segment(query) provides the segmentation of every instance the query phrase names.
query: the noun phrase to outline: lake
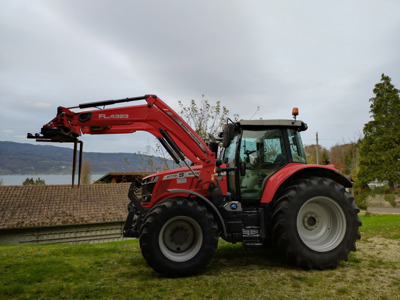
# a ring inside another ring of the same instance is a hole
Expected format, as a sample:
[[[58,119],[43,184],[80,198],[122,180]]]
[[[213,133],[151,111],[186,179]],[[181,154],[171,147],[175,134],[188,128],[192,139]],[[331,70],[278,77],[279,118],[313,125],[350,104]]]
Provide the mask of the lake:
[[[0,180],[2,180],[2,185],[21,185],[28,178],[32,178],[35,180],[39,178],[45,181],[45,185],[63,185],[72,183],[72,175],[49,175],[47,174],[31,175],[25,174],[27,175],[0,175]],[[106,174],[92,174],[91,178],[92,182],[100,178]],[[78,182],[78,177],[76,174],[75,179],[75,184],[79,183]]]

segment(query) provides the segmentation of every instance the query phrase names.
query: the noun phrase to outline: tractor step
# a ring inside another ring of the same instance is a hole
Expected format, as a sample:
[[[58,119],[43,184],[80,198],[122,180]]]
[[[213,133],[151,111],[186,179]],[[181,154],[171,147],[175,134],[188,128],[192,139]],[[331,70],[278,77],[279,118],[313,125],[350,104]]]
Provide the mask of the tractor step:
[[[141,234],[137,231],[133,229],[128,229],[123,231],[123,236],[126,237],[138,238],[140,235]]]
[[[260,219],[264,215],[261,214],[262,208],[250,208],[243,210],[242,217],[243,224],[242,231],[242,237],[243,245],[248,246],[261,246],[263,243],[264,234],[263,233],[262,223]]]
[[[243,239],[243,244],[246,246],[260,246],[263,244],[262,237],[261,227],[259,226],[247,226],[242,229]]]

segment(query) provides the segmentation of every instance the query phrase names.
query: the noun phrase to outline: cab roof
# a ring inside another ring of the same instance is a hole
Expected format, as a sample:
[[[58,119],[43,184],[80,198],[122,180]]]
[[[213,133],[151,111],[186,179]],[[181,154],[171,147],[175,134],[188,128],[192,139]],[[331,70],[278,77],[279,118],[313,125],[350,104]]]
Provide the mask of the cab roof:
[[[279,119],[273,120],[264,120],[260,119],[258,120],[241,120],[237,123],[242,127],[280,127],[297,128],[298,131],[305,131],[307,128],[307,124],[302,121],[298,120]]]

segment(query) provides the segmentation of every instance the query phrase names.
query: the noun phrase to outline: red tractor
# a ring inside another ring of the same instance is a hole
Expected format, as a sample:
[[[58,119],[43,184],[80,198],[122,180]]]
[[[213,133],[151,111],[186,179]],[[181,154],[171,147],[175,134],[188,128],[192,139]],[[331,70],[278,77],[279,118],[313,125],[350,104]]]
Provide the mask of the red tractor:
[[[128,196],[131,201],[128,206],[129,213],[124,230],[124,237],[139,237],[142,254],[147,262],[155,271],[170,276],[187,276],[199,272],[209,264],[217,248],[220,237],[231,243],[241,242],[246,246],[261,246],[271,243],[277,246],[296,265],[309,269],[335,268],[341,260],[347,260],[349,252],[356,250],[356,240],[360,239],[358,209],[351,195],[345,190],[352,186],[350,181],[336,170],[333,166],[307,165],[300,135],[308,126],[296,118],[296,112],[293,120],[242,120],[238,122],[228,122],[218,139],[212,137],[208,146],[180,116],[155,95],[147,95],[142,97],[88,103],[70,108],[58,107],[57,117],[42,127],[41,134],[28,134],[28,138],[44,141],[81,143],[77,138],[83,134],[115,134],[147,131],[157,138],[180,168],[156,173],[144,178],[141,183],[132,183]],[[124,107],[104,108],[109,105],[128,101],[141,101],[145,104]],[[74,109],[95,108],[96,109],[73,112]],[[222,144],[222,151],[217,159],[219,144]],[[139,198],[136,192],[140,188]]]

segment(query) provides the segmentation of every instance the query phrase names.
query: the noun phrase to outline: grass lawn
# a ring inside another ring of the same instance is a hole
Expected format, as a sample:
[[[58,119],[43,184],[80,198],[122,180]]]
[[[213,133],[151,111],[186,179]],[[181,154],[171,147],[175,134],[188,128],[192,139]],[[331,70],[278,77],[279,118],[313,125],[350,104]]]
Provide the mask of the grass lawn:
[[[94,298],[117,299],[283,299],[339,298],[344,299],[400,299],[400,215],[374,215],[361,217],[363,224],[361,228],[362,238],[357,244],[358,250],[350,254],[349,261],[343,262],[335,270],[307,271],[292,266],[276,249],[245,249],[240,244],[232,245],[221,240],[216,255],[208,268],[201,274],[193,277],[172,279],[160,276],[150,268],[142,257],[137,240],[111,243],[84,245],[50,245],[0,246],[0,299],[71,299]]]

